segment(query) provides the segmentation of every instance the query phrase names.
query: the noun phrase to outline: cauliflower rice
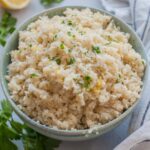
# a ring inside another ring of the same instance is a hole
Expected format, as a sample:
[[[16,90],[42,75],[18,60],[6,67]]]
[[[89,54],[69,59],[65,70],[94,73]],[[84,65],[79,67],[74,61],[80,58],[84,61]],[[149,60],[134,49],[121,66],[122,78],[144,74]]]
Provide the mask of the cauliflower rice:
[[[138,53],[133,48],[129,41],[130,35],[121,31],[115,24],[110,16],[104,15],[98,12],[94,13],[89,9],[84,9],[80,11],[76,9],[67,9],[62,16],[56,16],[49,18],[46,16],[42,16],[36,21],[28,25],[27,29],[19,32],[19,44],[18,49],[11,52],[11,59],[12,61],[8,68],[9,74],[7,77],[9,89],[13,99],[27,115],[45,125],[62,129],[86,129],[98,124],[104,124],[116,118],[131,106],[139,97],[142,83],[141,78],[142,78],[145,66],[144,61]]]

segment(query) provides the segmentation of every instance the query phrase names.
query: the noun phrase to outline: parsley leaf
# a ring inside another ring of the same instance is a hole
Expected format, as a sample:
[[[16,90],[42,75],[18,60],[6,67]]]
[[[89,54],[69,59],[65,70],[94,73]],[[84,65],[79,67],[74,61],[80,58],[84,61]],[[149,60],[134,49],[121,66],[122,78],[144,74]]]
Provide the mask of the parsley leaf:
[[[63,1],[64,0],[40,0],[42,5],[47,6],[48,6],[53,3],[59,3]]]
[[[8,116],[9,115],[10,118],[12,111],[12,109],[7,101],[2,101],[1,104],[3,111],[4,109],[4,114],[5,112]]]
[[[72,49],[69,49],[68,52],[71,53],[72,51]]]
[[[15,129],[12,128],[7,126],[6,124],[3,124],[3,133],[5,134],[5,138],[6,137],[13,140],[13,139],[18,140],[16,139],[20,139],[20,137],[19,133],[16,132]]]
[[[21,133],[23,129],[24,125],[19,122],[16,121],[12,119],[10,123],[12,127],[17,133]]]
[[[71,20],[68,20],[68,23],[66,23],[70,26],[74,25],[73,24]]]
[[[60,46],[61,49],[64,49],[65,48],[64,43],[61,43]]]
[[[38,133],[32,129],[30,128],[25,124],[23,124],[12,119],[12,109],[9,104],[8,101],[4,100],[1,103],[0,118],[0,150],[18,150],[17,146],[13,142],[13,140],[22,140],[23,144],[24,150],[55,150],[53,149],[59,147],[60,141],[46,137]]]
[[[4,40],[1,36],[0,39],[0,45],[5,46],[6,43],[5,38]]]
[[[143,60],[142,59],[142,64],[145,65],[145,61]]]
[[[14,32],[16,23],[17,22],[16,18],[12,17],[12,15],[8,12],[5,11],[2,16],[2,19],[0,21],[0,45],[5,46],[6,42],[6,39],[7,35],[8,35]]]
[[[72,33],[69,31],[67,32],[68,36],[72,36]]]
[[[70,31],[67,32],[68,36],[69,36],[73,38],[77,37],[74,35],[72,35],[72,33]]]
[[[74,63],[75,63],[76,59],[75,61],[75,58],[71,57],[73,58],[71,58],[67,60],[67,64],[70,65]]]
[[[45,148],[44,150],[54,150],[54,148],[57,148],[59,146],[60,142],[60,141],[50,138],[45,138],[44,135],[41,139],[41,144],[42,142]],[[51,149],[48,148],[52,147],[51,148]]]
[[[4,136],[1,136],[0,134],[0,149],[3,150],[17,150],[17,147],[14,143]],[[0,130],[1,130],[1,129],[0,128]]]
[[[99,47],[97,46],[92,46],[92,51],[98,54],[102,53],[101,52]]]
[[[55,60],[58,65],[62,64],[61,63],[61,59],[57,56],[54,57],[53,56],[51,60]]]
[[[84,84],[83,85],[85,88],[89,88],[91,81],[92,83],[92,79],[89,75],[85,75],[87,76],[84,76],[83,81],[84,79]]]
[[[48,138],[38,133],[31,129],[26,126],[25,126],[24,130],[23,143],[25,150],[54,150],[54,148],[58,147],[60,143],[60,141],[50,138]]]
[[[56,60],[55,60],[58,65],[62,64],[61,63],[61,59],[60,58],[56,58]]]
[[[30,76],[32,78],[37,77],[39,76],[35,73],[32,73]]]
[[[8,102],[7,101],[3,101],[1,102],[1,106],[3,110],[4,111],[0,111],[0,124],[2,122],[6,123],[7,121],[11,116],[12,111],[11,107],[10,107]]]

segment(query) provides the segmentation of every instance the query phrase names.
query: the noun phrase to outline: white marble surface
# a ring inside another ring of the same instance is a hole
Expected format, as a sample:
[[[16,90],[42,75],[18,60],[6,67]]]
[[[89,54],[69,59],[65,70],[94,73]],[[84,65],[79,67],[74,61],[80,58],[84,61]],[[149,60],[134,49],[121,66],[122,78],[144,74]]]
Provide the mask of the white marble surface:
[[[62,142],[62,143],[58,149],[59,150],[111,150],[124,139],[127,137],[128,127],[129,122],[129,118],[128,118],[118,127],[107,133],[103,135],[98,138],[92,140],[81,142]],[[39,0],[32,0],[32,1],[28,7],[23,10],[17,11],[12,11],[12,13],[14,16],[18,18],[18,25],[22,23],[27,19],[39,12],[42,11],[48,8],[44,8],[40,3]],[[65,0],[60,4],[56,4],[52,6],[56,6],[73,5],[79,5],[88,6],[92,7],[101,8],[101,4],[100,4],[99,0]],[[3,94],[1,87],[0,88],[0,99],[6,98],[5,97]],[[22,150],[22,147],[20,141],[18,144],[19,150]],[[0,56],[3,50],[0,46]],[[0,17],[2,13],[2,12],[0,9]],[[16,115],[15,117],[17,118]]]

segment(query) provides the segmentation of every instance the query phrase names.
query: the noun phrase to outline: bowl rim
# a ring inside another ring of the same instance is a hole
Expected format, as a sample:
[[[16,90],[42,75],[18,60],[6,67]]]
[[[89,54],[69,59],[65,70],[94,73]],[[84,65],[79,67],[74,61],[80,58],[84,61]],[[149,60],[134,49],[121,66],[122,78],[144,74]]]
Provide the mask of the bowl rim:
[[[108,122],[108,123],[101,125],[102,124],[93,125],[95,126],[88,129],[83,129],[79,130],[75,129],[71,130],[66,130],[52,127],[41,124],[29,117],[26,113],[19,109],[15,102],[11,99],[10,94],[10,93],[5,85],[4,81],[6,80],[4,75],[6,74],[2,71],[7,67],[3,65],[4,61],[5,55],[7,55],[6,51],[13,36],[18,33],[24,25],[27,25],[34,21],[32,21],[32,19],[37,20],[39,16],[42,16],[49,13],[57,10],[64,9],[64,10],[68,8],[75,9],[73,8],[79,9],[79,10],[88,8],[92,11],[99,12],[110,16],[121,22],[127,28],[131,31],[135,38],[139,43],[142,48],[141,51],[143,51],[144,58],[146,62],[146,66],[144,75],[147,81],[149,70],[149,68],[148,59],[144,49],[144,47],[141,41],[133,29],[121,19],[104,10],[92,7],[86,6],[78,6],[80,5],[71,6],[67,5],[69,6],[54,7],[40,12],[27,19],[21,24],[11,36],[8,41],[2,53],[1,58],[1,63],[0,61],[1,67],[0,65],[1,72],[0,70],[1,83],[3,91],[6,97],[16,113],[22,118],[25,122],[26,123],[30,126],[30,125],[35,126],[39,129],[46,130],[47,132],[60,133],[64,135],[64,134],[77,135],[81,134],[83,135],[88,133],[92,131],[92,132],[96,132],[110,127],[114,125],[121,120],[130,114],[133,110],[137,104],[143,96],[143,92],[147,87],[148,83],[145,81],[142,87],[142,91],[140,93],[140,98],[131,106],[124,112],[116,118],[111,121]],[[9,53],[11,51],[10,49]]]

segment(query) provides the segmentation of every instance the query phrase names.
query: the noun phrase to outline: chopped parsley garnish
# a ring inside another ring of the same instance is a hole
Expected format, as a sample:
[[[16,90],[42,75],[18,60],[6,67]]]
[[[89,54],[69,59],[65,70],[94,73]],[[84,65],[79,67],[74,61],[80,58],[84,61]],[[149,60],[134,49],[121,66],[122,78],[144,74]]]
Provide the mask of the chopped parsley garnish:
[[[33,72],[30,76],[31,78],[38,77],[38,75],[34,73]]]
[[[43,6],[48,6],[53,3],[59,3],[63,1],[64,0],[41,0],[41,4],[45,5]]]
[[[68,36],[69,36],[73,38],[77,37],[74,35],[72,35],[72,33],[70,31],[67,32]]]
[[[29,44],[29,47],[32,47],[32,44]]]
[[[73,24],[71,20],[68,20],[68,25],[70,26],[74,25]]]
[[[61,43],[60,46],[61,49],[64,49],[65,48],[64,43]]]
[[[143,60],[142,59],[142,64],[145,65],[145,61]]]
[[[7,35],[8,35],[14,32],[16,23],[17,22],[16,18],[12,17],[12,15],[8,12],[5,11],[2,16],[2,18],[0,22],[0,45],[5,46],[6,42],[6,39]]]
[[[69,49],[68,52],[71,53],[72,51],[72,49]]]
[[[100,46],[92,46],[92,51],[98,54],[102,53],[101,52],[100,48],[98,47]]]
[[[51,60],[53,59],[49,56],[46,57],[50,60]]]
[[[74,38],[77,36],[73,35],[71,36]]]
[[[61,23],[64,24],[65,24],[65,21],[63,19]]]
[[[74,64],[76,60],[74,59],[76,58],[71,58],[67,60],[67,64],[69,65]]]
[[[83,35],[86,33],[83,31],[79,31],[80,34]]]
[[[56,58],[55,60],[58,65],[62,64],[61,63],[61,59],[60,58]]]
[[[86,75],[86,77],[85,75],[83,79],[84,81],[83,87],[88,88],[89,88],[90,85],[92,81],[92,78],[88,75]]]
[[[51,60],[55,60],[57,57],[56,56],[51,58],[49,57],[51,56],[47,57]]]
[[[69,31],[67,32],[68,36],[72,36],[72,33]]]
[[[6,42],[4,38],[3,40],[3,37],[0,37],[0,45],[5,46]]]
[[[53,38],[53,41],[56,40],[56,39],[58,36],[56,33]]]
[[[61,59],[58,57],[56,56],[54,57],[50,60],[55,60],[58,65],[62,64],[61,63]]]
[[[118,77],[121,78],[121,74],[119,74]]]

